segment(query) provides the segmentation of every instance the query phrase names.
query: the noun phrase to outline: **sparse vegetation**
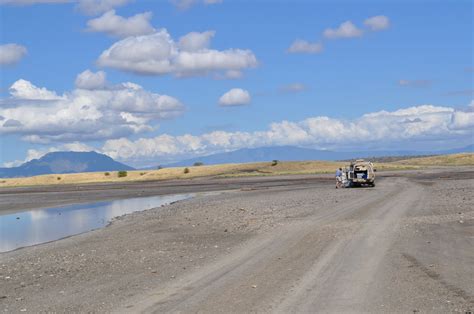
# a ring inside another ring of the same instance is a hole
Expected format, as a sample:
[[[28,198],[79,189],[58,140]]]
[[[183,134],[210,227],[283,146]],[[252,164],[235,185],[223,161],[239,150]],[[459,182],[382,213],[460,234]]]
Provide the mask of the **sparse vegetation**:
[[[162,180],[177,179],[182,177],[191,178],[208,176],[221,177],[260,176],[297,174],[333,173],[336,168],[347,166],[347,162],[316,161],[300,161],[296,162],[288,161],[286,162],[279,162],[277,166],[272,166],[271,162],[248,163],[238,164],[206,165],[193,168],[188,168],[187,172],[183,168],[177,167],[165,168],[161,170],[152,170],[146,171],[146,176],[139,175],[144,171],[128,171],[126,178],[115,176],[110,171],[109,175],[104,176],[104,172],[88,173],[81,173],[61,174],[61,180],[57,180],[58,174],[36,176],[30,177],[5,179],[1,177],[0,187],[28,186],[32,186],[52,184],[83,184],[87,183],[127,181]],[[460,166],[469,165],[474,166],[474,154],[460,154],[444,156],[439,156],[386,163],[375,163],[375,167],[380,171],[403,170],[409,170],[418,169],[427,166]]]
[[[145,175],[147,173],[145,172],[141,172],[140,175],[141,176]]]
[[[57,180],[61,180],[61,177],[57,177]]]
[[[461,154],[442,155],[410,159],[397,161],[391,164],[404,165],[429,166],[469,166],[474,165],[474,153],[459,153]]]
[[[159,170],[163,169],[163,166],[159,165],[157,168],[157,170]]]
[[[184,168],[184,172],[183,170],[184,174],[188,174],[190,172],[189,168]]]
[[[278,160],[273,160],[272,162],[272,166],[274,166],[278,165]]]
[[[196,162],[192,165],[195,166],[202,166],[205,164],[202,162]]]
[[[105,176],[109,176],[111,174],[109,172],[105,172],[104,174]]]
[[[119,178],[126,177],[128,175],[127,171],[120,171],[118,172],[118,176]]]
[[[415,159],[423,157],[430,157],[426,155],[417,155],[415,156],[388,156],[374,157],[370,157],[354,158],[356,159],[360,159],[369,160],[374,163],[389,163],[398,161],[402,160]],[[349,162],[353,160],[354,159],[352,159],[341,160]]]

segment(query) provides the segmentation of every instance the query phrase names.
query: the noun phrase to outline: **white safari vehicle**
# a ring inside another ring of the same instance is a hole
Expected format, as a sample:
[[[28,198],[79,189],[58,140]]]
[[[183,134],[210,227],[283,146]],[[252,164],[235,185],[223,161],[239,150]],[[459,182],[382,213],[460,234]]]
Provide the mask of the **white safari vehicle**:
[[[347,167],[345,169],[346,181],[347,179],[346,186],[349,187],[354,187],[359,186],[366,185],[374,187],[375,185],[375,170],[372,162],[360,159],[355,161],[354,161]]]

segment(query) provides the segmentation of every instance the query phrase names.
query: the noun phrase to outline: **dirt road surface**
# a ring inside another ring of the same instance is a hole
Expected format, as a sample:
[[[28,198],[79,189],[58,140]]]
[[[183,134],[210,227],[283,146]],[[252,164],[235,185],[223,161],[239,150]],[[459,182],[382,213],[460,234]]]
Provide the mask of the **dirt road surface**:
[[[261,312],[286,313],[383,312],[466,313],[474,309],[474,168],[461,168],[391,174],[381,177],[375,188],[335,190],[331,182],[323,178],[281,178],[280,184],[255,185],[253,189],[241,189],[213,196],[201,196],[163,208],[130,215],[115,221],[110,227],[51,243],[0,255],[0,311],[100,312],[105,311],[129,313],[197,312],[224,313]],[[284,185],[285,179],[294,184]]]

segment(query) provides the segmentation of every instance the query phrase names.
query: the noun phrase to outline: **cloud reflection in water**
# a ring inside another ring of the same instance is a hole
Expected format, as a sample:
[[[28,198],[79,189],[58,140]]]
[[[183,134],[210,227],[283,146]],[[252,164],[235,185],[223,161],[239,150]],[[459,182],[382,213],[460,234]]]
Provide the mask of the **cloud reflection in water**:
[[[0,252],[6,252],[19,248],[48,242],[96,229],[106,226],[113,218],[134,212],[153,208],[168,204],[177,201],[191,198],[193,194],[179,194],[175,195],[148,197],[99,202],[35,210],[0,216]]]

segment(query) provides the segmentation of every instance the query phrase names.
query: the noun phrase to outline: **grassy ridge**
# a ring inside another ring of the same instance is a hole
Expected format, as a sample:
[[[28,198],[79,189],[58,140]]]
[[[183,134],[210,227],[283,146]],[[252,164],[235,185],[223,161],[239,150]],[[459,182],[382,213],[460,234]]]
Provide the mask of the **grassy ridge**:
[[[310,162],[279,162],[276,166],[272,166],[271,162],[217,165],[188,167],[189,173],[184,172],[185,167],[163,168],[165,169],[142,171],[128,171],[126,176],[119,177],[119,172],[100,172],[69,174],[43,175],[31,177],[6,179],[0,180],[0,187],[4,186],[19,186],[42,185],[94,183],[103,182],[145,181],[154,180],[185,179],[208,176],[241,176],[264,175],[292,174],[319,173],[332,172],[335,168],[343,165],[345,163],[312,161]]]
[[[128,171],[126,175],[120,177],[118,172],[103,172],[68,174],[46,175],[22,178],[0,179],[0,187],[46,185],[69,184],[78,184],[108,182],[141,181],[170,180],[168,179],[187,179],[206,176],[221,177],[257,176],[272,175],[299,174],[316,174],[333,173],[335,169],[347,165],[347,162],[318,161],[302,161],[297,162],[278,162],[275,166],[270,162],[214,165],[206,166],[187,167],[190,171],[185,174],[185,167],[167,168],[158,170],[140,171]],[[379,170],[404,170],[415,169],[426,166],[445,166],[474,165],[474,154],[455,154],[457,155],[438,156],[422,158],[417,158],[388,163],[375,163],[375,167]]]
[[[402,160],[394,162],[394,164],[403,165],[429,166],[469,166],[474,165],[474,153],[462,153],[460,154],[444,155],[425,157]]]

